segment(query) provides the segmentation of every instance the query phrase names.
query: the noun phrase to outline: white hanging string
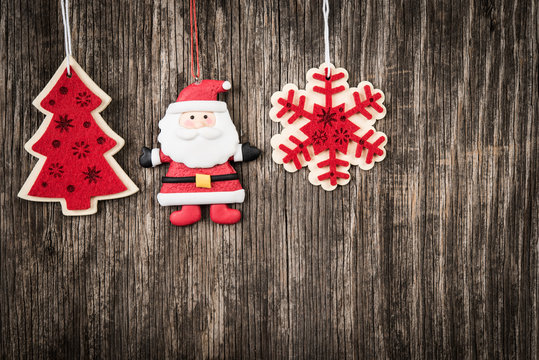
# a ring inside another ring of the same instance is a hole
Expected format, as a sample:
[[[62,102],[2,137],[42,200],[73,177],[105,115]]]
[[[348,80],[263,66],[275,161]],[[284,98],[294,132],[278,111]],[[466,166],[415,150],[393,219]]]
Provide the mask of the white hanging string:
[[[329,41],[329,28],[328,24],[329,8],[329,4],[328,0],[323,0],[323,5],[324,27],[324,31],[325,53],[325,62],[327,67],[326,72],[326,77],[329,78],[330,76],[330,62]]]
[[[69,58],[72,53],[71,41],[71,37],[69,21],[69,13],[68,0],[60,0],[60,2],[62,13],[62,17],[64,29],[64,37],[66,56],[67,68],[67,72],[68,76],[71,76],[71,71],[70,67]]]

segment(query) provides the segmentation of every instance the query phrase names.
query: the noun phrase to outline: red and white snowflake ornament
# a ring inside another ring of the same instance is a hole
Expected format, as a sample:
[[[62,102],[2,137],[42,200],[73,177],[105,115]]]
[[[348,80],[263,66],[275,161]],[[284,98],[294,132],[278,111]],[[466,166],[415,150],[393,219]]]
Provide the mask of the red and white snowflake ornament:
[[[387,142],[387,136],[373,127],[374,123],[385,116],[386,112],[383,102],[385,98],[382,91],[374,88],[372,84],[366,81],[361,82],[356,89],[348,86],[348,72],[342,68],[336,68],[330,64],[330,77],[326,78],[327,66],[324,62],[319,68],[310,69],[307,74],[306,90],[299,90],[295,84],[286,84],[282,90],[273,94],[271,100],[273,106],[269,113],[271,119],[282,124],[284,128],[282,132],[272,137],[271,142],[273,149],[272,157],[275,162],[283,165],[287,171],[294,172],[307,165],[310,171],[309,180],[313,185],[321,185],[324,190],[333,190],[339,185],[346,185],[350,180],[349,167],[356,164],[363,170],[370,170],[375,163],[384,159],[386,154],[384,147]]]

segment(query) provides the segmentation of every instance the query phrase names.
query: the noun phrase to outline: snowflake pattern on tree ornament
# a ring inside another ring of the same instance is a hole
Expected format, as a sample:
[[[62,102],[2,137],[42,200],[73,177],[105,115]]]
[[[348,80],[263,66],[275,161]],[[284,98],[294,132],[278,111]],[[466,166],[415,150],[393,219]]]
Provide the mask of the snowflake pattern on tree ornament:
[[[333,190],[339,185],[346,185],[350,180],[349,167],[356,164],[363,170],[371,169],[375,163],[384,159],[386,154],[384,147],[387,142],[387,136],[373,127],[374,123],[385,116],[386,110],[383,104],[385,97],[381,90],[373,88],[372,84],[366,81],[361,82],[357,88],[349,88],[347,71],[342,68],[336,68],[330,64],[330,78],[326,77],[327,65],[323,64],[318,68],[308,70],[306,90],[299,90],[295,84],[286,84],[282,90],[273,94],[271,101],[273,106],[270,112],[270,117],[273,121],[281,123],[284,128],[282,132],[272,137],[271,142],[273,149],[272,157],[275,162],[283,165],[287,171],[294,172],[307,165],[310,171],[308,180],[315,185],[321,185],[324,190]]]

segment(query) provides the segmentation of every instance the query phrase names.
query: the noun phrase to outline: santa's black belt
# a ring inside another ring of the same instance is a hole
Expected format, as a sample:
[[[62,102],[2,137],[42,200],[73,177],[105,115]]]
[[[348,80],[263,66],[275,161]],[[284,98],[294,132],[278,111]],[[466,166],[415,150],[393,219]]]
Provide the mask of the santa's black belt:
[[[195,176],[183,177],[169,177],[165,176],[163,177],[162,178],[162,183],[194,183],[196,182],[196,178]],[[227,181],[240,179],[237,173],[234,174],[214,175],[209,175],[211,180],[211,182],[220,181]]]

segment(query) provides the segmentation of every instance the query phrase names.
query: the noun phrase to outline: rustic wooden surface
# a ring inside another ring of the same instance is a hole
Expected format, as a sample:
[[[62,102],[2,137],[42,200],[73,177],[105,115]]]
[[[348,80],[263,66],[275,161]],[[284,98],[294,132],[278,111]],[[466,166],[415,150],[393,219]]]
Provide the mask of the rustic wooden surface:
[[[333,63],[349,69],[351,85],[367,79],[385,92],[388,115],[375,126],[389,136],[387,159],[368,172],[354,168],[350,185],[329,193],[308,184],[306,170],[291,175],[271,161],[270,137],[281,130],[268,117],[270,95],[289,81],[304,87],[306,70],[323,62],[323,31],[321,1],[197,1],[203,77],[232,80],[233,90],[225,97],[242,138],[264,149],[262,159],[237,166],[249,195],[242,206],[244,221],[236,226],[217,226],[207,219],[189,228],[175,228],[167,220],[172,209],[159,207],[155,198],[165,169],[142,169],[136,164],[141,146],[157,146],[158,121],[182,88],[190,82],[188,1],[72,1],[73,56],[114,100],[101,115],[127,142],[115,158],[142,190],[127,199],[100,202],[98,215],[72,218],[62,216],[59,204],[28,203],[15,197],[36,161],[22,148],[45,117],[30,105],[61,63],[64,50],[59,1],[31,0],[0,0],[0,135],[1,140],[0,248],[0,358],[19,358],[366,358],[538,359],[539,338],[538,94],[538,4],[536,0],[332,1],[330,25]]]

